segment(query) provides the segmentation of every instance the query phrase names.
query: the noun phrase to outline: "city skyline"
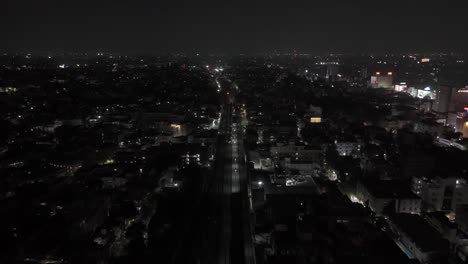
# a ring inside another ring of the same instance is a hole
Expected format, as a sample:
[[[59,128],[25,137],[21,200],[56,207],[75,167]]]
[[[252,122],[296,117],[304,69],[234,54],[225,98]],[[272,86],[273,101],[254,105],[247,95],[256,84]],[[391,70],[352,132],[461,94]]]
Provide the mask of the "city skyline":
[[[398,0],[383,2],[365,0],[291,1],[215,1],[85,0],[81,1],[17,0],[4,3],[0,17],[0,238],[0,263],[111,264],[147,263],[182,264],[338,264],[347,263],[412,264],[468,264],[468,40],[467,1]]]

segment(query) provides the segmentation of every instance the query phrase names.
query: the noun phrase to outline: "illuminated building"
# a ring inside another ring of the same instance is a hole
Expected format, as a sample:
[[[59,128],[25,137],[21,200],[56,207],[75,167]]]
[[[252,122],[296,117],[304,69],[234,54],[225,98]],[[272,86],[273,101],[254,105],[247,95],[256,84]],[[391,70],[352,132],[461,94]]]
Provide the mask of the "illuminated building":
[[[436,99],[436,94],[432,88],[428,86],[420,89],[418,88],[411,87],[407,90],[410,95],[417,98],[422,99],[428,99],[432,100]]]
[[[463,123],[463,130],[462,128],[463,137],[468,138],[468,121],[467,121]]]
[[[450,104],[452,97],[453,93],[456,93],[456,89],[446,86],[437,86],[435,90],[435,100],[432,106],[432,110],[436,112],[442,113],[446,113],[450,111]]]
[[[361,145],[357,142],[335,142],[336,151],[337,151],[339,156],[349,156],[358,154],[360,151]]]
[[[295,143],[290,143],[286,145],[280,145],[278,142],[277,145],[271,147],[270,151],[272,156],[279,158],[292,157],[297,160],[305,160],[317,162],[319,161],[322,150],[319,148],[315,148],[311,146],[298,143],[294,144]]]
[[[464,137],[468,137],[468,87],[460,89],[441,87],[441,91],[439,92],[440,98],[436,98],[436,100],[433,105],[433,111],[444,112],[440,110],[445,110],[445,112],[448,112],[447,117],[447,125],[452,127],[458,132],[462,133]]]
[[[295,170],[299,172],[299,174],[304,175],[308,175],[312,174],[314,170],[320,168],[320,166],[316,163],[314,161],[296,160],[289,158],[284,158],[286,159],[280,161],[280,164],[282,168],[290,169],[291,170]]]
[[[76,171],[82,167],[82,161],[78,160],[56,160],[49,162],[49,165],[55,168],[63,170],[67,173],[69,174],[73,174]]]
[[[429,179],[417,177],[414,177],[412,181],[412,188],[415,193],[421,197],[421,198],[429,208],[428,209],[436,211],[453,212],[459,204],[468,204],[468,185],[464,179],[453,177],[444,178],[440,177],[433,179]]]
[[[406,83],[405,82],[401,82],[403,83],[397,84],[395,86],[395,91],[399,92],[403,92],[407,90],[408,88]]]
[[[468,89],[467,87],[460,89],[444,86],[439,86],[436,90],[435,94],[436,96],[435,100],[432,106],[432,110],[441,113],[447,113],[447,124],[454,128],[458,132],[462,132],[464,137],[468,137]]]
[[[321,123],[322,121],[322,109],[319,107],[315,107],[317,106],[310,105],[309,109],[306,113],[305,116],[308,120],[308,122],[313,123]]]
[[[17,92],[17,88],[13,87],[0,87],[0,93],[13,93]]]
[[[373,88],[392,88],[393,86],[393,72],[391,72],[383,73],[378,71],[378,72],[371,76],[370,85]]]
[[[452,112],[448,113],[447,121],[447,125],[448,125],[454,128],[456,132],[458,132],[462,133],[464,138],[468,138],[468,106],[465,108],[463,112]]]
[[[332,80],[339,74],[339,70],[337,65],[329,64],[327,67],[327,71],[326,76],[328,80]]]
[[[449,111],[462,112],[467,112],[467,109],[465,109],[468,105],[468,85],[467,87],[459,89],[454,89],[452,93],[452,98],[451,96]]]
[[[452,147],[457,148],[461,150],[466,150],[466,147],[463,145],[457,142],[456,141],[455,139],[449,140],[441,137],[437,137],[435,142],[440,146],[447,147]]]
[[[421,62],[424,63],[430,62],[430,59],[428,58],[423,58],[422,57]]]
[[[355,197],[360,201],[367,202],[370,209],[378,215],[382,215],[386,209],[390,209],[389,206],[397,213],[401,213],[420,214],[422,201],[420,197],[413,193],[407,185],[401,182],[395,181],[359,181],[357,187]]]
[[[310,123],[321,123],[321,117],[311,117],[310,119]]]

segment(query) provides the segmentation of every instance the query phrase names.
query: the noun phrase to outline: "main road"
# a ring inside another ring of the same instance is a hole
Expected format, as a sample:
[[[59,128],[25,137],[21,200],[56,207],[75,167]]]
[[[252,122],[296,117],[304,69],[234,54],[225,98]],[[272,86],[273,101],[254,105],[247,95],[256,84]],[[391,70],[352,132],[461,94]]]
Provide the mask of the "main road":
[[[246,157],[243,144],[243,133],[238,116],[239,111],[233,101],[231,96],[223,106],[216,145],[214,167],[214,175],[204,183],[204,194],[198,210],[198,217],[193,222],[185,235],[183,245],[177,252],[172,263],[197,264],[255,264],[255,258],[250,217],[251,211],[248,195],[248,185],[246,165]]]
[[[252,233],[250,217],[251,209],[249,205],[248,198],[246,159],[243,143],[243,132],[239,122],[238,113],[239,111],[234,104],[229,103],[224,105],[219,132],[220,139],[216,156],[216,169],[215,178],[213,186],[214,197],[219,197],[214,200],[216,213],[215,220],[217,223],[218,236],[215,242],[217,250],[213,253],[217,256],[216,263],[221,264],[230,264],[228,263],[240,264],[244,263],[248,264],[255,263],[255,259],[252,241]]]

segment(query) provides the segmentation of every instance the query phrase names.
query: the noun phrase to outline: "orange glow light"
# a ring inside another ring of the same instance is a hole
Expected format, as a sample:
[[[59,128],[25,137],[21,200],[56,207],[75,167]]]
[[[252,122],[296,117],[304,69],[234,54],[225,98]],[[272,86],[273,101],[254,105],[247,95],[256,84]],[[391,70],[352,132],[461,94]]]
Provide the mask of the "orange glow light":
[[[376,72],[376,75],[380,75],[381,73],[380,72]]]
[[[393,74],[393,72],[388,72],[388,76],[392,76]]]
[[[321,117],[311,117],[310,119],[310,123],[321,123]]]

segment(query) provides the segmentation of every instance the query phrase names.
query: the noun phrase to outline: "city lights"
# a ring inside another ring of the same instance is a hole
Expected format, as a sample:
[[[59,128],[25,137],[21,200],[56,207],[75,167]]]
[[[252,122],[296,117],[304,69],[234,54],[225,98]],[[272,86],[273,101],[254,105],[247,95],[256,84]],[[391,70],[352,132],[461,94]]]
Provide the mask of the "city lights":
[[[1,28],[0,59],[0,190],[0,239],[4,245],[0,263],[145,263],[202,264],[346,263],[467,263],[468,257],[468,42],[466,8],[427,1],[423,3],[350,1],[272,1],[245,3],[233,1],[107,1],[77,5],[76,1],[21,1],[7,1]]]

